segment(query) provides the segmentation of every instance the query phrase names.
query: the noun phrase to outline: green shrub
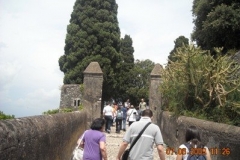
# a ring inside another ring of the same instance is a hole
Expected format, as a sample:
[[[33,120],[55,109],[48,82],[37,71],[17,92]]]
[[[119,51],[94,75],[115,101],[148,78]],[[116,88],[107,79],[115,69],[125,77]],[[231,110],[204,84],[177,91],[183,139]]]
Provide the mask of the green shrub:
[[[226,55],[221,57],[221,49],[215,49],[216,53],[218,53],[216,57],[212,57],[209,51],[203,51],[201,48],[190,45],[178,48],[175,54],[176,62],[170,62],[163,72],[162,77],[163,82],[160,87],[161,92],[163,93],[164,107],[165,109],[173,112],[177,115],[181,115],[192,116],[198,118],[211,120],[213,121],[236,125],[240,125],[239,120],[240,122],[240,77],[239,72],[240,66],[234,62],[231,58]]]
[[[10,119],[14,119],[16,117],[13,115],[8,115],[4,114],[1,110],[0,113],[0,120]]]
[[[59,109],[51,109],[53,110],[49,110],[45,112],[43,112],[43,115],[47,115],[59,113]]]

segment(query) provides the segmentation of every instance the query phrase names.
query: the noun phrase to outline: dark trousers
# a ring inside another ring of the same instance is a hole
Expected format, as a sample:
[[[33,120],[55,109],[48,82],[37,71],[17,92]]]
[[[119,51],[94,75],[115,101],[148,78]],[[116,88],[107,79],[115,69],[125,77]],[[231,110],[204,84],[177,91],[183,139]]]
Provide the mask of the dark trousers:
[[[116,117],[116,132],[120,132],[122,125],[122,119],[117,119]]]
[[[105,119],[105,131],[110,131],[110,128],[112,124],[112,119],[113,121],[112,116],[106,116],[104,117]]]

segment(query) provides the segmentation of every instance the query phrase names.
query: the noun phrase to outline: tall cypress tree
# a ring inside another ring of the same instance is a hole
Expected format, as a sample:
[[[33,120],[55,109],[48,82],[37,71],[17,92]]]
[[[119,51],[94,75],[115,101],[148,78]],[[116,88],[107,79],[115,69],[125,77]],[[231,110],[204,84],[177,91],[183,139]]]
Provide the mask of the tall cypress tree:
[[[175,53],[177,50],[177,48],[182,47],[184,45],[189,45],[189,39],[183,36],[179,36],[174,42],[175,46],[174,44],[174,48],[170,53],[168,57],[168,63],[170,63],[170,61],[174,62],[178,59],[175,57],[174,58]]]
[[[134,69],[134,57],[133,52],[134,54],[134,49],[132,45],[133,44],[132,39],[130,36],[131,35],[125,35],[124,38],[121,38],[120,48],[120,52],[122,57],[120,65],[118,66],[117,77],[117,85],[118,83],[116,90],[117,90],[117,94],[114,96],[117,98],[122,98],[124,101],[128,96],[126,92],[126,91],[130,86],[130,81],[132,77],[131,73],[130,75],[130,71],[133,67]]]
[[[67,33],[65,41],[65,51],[64,55],[59,58],[59,62],[60,70],[64,72],[64,84],[79,84],[83,83],[83,72],[90,62],[97,61],[100,65],[103,71],[103,75],[104,79],[103,84],[103,99],[105,100],[111,96],[112,90],[116,85],[115,74],[117,67],[121,60],[120,49],[120,30],[118,25],[117,12],[118,7],[115,0],[76,0],[73,11],[71,15],[70,23],[67,27]]]

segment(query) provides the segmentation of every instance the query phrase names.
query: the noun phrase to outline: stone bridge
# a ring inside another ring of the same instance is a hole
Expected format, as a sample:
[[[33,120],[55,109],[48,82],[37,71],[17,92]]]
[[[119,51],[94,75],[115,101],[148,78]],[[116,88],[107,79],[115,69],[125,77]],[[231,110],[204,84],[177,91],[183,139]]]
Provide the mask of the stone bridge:
[[[0,120],[0,160],[69,160],[71,156],[77,140],[84,131],[89,128],[89,125],[94,118],[101,117],[101,91],[102,75],[101,70],[97,69],[99,65],[94,62],[94,67],[89,67],[84,73],[84,92],[82,96],[82,101],[84,108],[81,112],[78,111],[70,113],[61,113],[53,115],[44,115],[6,120]],[[174,159],[175,155],[171,155],[170,151],[177,151],[178,146],[184,142],[184,137],[187,126],[193,125],[197,126],[200,131],[203,143],[205,143],[211,150],[212,156],[212,160],[238,160],[240,156],[239,147],[240,149],[240,127],[206,121],[184,116],[174,117],[171,113],[161,111],[161,94],[158,90],[158,87],[161,83],[160,73],[162,68],[158,63],[151,73],[150,97],[149,98],[150,109],[152,109],[154,113],[154,123],[160,127],[165,144],[166,154],[166,160],[170,160]],[[112,133],[107,135],[107,147],[109,154],[109,160],[115,160],[116,155],[120,144],[122,140],[123,133],[119,134]],[[70,98],[69,105],[79,103],[80,97],[65,97],[66,99]],[[228,149],[228,152],[224,152],[224,149]],[[158,159],[156,155],[155,159]]]

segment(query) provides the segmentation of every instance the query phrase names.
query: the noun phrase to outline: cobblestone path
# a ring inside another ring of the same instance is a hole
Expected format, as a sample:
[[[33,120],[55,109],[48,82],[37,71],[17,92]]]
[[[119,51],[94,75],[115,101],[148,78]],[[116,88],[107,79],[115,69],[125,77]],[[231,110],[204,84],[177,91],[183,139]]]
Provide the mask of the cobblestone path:
[[[123,137],[125,132],[121,131],[120,135],[119,133],[115,133],[116,130],[114,125],[112,128],[111,126],[111,132],[110,134],[106,133],[107,143],[107,147],[108,159],[111,160],[116,160],[116,158],[120,145],[122,142]],[[176,158],[176,156],[174,155],[166,155],[165,153],[166,160],[175,160]],[[156,147],[154,147],[154,160],[159,160],[159,158]],[[128,147],[130,146],[129,144]]]

